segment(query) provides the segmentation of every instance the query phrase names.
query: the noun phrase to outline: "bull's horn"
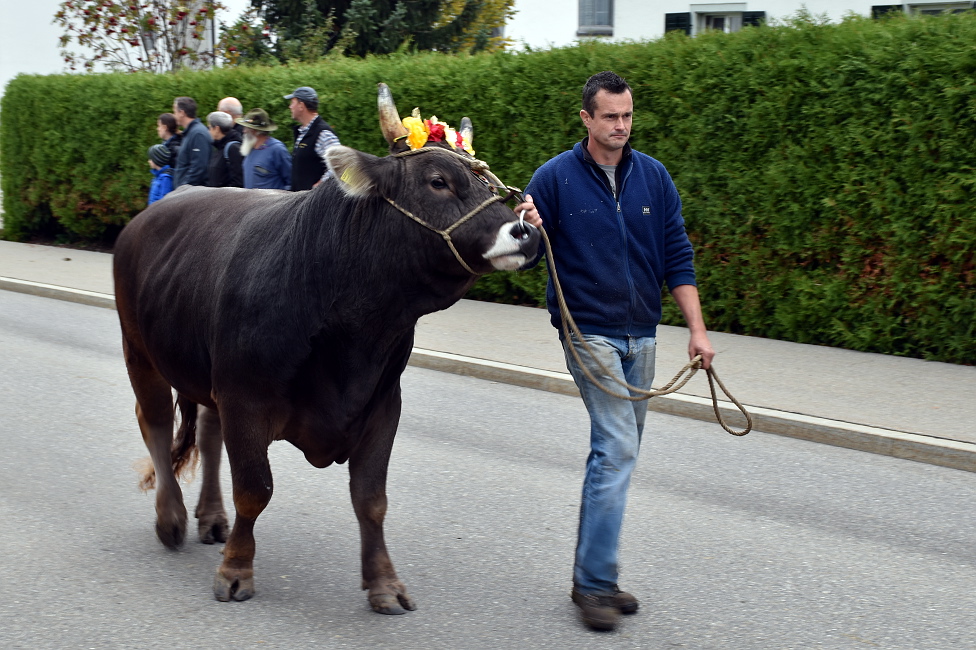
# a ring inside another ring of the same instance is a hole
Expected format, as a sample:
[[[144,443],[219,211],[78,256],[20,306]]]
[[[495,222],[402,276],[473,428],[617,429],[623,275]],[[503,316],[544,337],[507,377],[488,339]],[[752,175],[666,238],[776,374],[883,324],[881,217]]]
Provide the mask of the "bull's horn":
[[[407,129],[403,126],[389,88],[385,83],[380,82],[378,85],[378,101],[377,99],[380,125],[386,140],[391,147],[397,138],[408,135]]]
[[[473,125],[471,120],[467,117],[463,117],[460,123],[460,133],[469,147],[473,148]]]

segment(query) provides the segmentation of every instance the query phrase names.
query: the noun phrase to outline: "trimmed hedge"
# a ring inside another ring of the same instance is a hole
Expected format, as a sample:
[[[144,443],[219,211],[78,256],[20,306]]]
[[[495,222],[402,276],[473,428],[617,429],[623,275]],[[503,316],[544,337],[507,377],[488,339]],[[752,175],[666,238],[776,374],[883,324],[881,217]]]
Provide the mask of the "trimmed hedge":
[[[376,81],[387,81],[404,116],[415,106],[456,126],[463,114],[475,121],[475,150],[505,182],[524,187],[535,168],[585,135],[578,116],[580,88],[591,73],[610,68],[629,79],[635,94],[634,146],[665,162],[682,194],[689,233],[696,247],[700,289],[709,326],[716,330],[968,364],[976,363],[976,219],[972,211],[976,168],[976,14],[880,20],[851,19],[834,26],[798,19],[788,26],[749,28],[735,34],[671,35],[657,42],[613,45],[595,43],[552,51],[452,57],[433,54],[340,60],[309,66],[225,69],[169,75],[20,76],[10,83],[0,105],[0,157],[7,238],[22,238],[38,232],[62,232],[72,238],[109,237],[143,206],[149,179],[144,152],[155,140],[154,119],[179,95],[195,96],[204,115],[223,95],[239,96],[247,109],[262,105],[282,127],[291,124],[283,95],[299,85],[313,85],[321,94],[323,114],[347,145],[378,154],[386,152],[374,109]],[[545,269],[485,276],[472,291],[471,297],[538,304],[544,300]],[[672,304],[664,321],[682,322]]]

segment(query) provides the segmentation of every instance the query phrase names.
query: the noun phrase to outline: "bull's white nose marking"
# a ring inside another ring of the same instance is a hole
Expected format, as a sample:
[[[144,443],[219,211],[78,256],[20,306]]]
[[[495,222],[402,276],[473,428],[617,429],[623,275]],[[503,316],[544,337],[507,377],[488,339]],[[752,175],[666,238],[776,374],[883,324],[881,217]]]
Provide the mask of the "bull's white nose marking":
[[[490,261],[496,270],[513,270],[518,268],[526,262],[526,257],[521,251],[521,242],[512,235],[512,230],[518,225],[514,222],[509,222],[500,227],[492,246],[482,257]]]

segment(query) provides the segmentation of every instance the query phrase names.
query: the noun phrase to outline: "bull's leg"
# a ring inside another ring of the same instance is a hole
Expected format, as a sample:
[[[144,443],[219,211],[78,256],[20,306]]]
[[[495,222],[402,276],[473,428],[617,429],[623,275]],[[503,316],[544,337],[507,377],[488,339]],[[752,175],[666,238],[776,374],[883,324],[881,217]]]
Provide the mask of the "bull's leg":
[[[270,430],[267,418],[248,409],[228,407],[221,404],[220,416],[223,436],[231,469],[233,496],[236,512],[235,521],[223,552],[223,561],[217,571],[214,581],[214,594],[218,601],[247,600],[254,595],[253,561],[255,550],[253,528],[257,518],[270,501],[273,491],[273,482],[267,451],[275,432]]]
[[[172,466],[172,453],[174,422],[174,406],[172,388],[143,355],[139,354],[128,341],[124,339],[124,349],[127,368],[131,384],[137,400],[136,415],[144,441],[150,453],[155,475],[156,501],[156,532],[160,541],[169,548],[175,548],[181,545],[185,539],[187,516],[182,493]],[[150,474],[143,482],[152,481]]]
[[[398,391],[383,413],[378,413],[374,425],[364,441],[349,460],[351,498],[361,531],[362,588],[368,591],[368,599],[374,611],[385,614],[403,614],[407,610],[416,610],[414,600],[407,594],[406,586],[399,580],[385,544],[383,524],[387,508],[386,486],[387,470],[400,413],[400,399]]]
[[[199,540],[206,545],[226,541],[229,529],[228,520],[223,504],[219,479],[219,475],[223,443],[219,416],[216,410],[200,406],[197,424],[197,444],[201,455],[203,480],[199,501],[195,513],[198,523]]]

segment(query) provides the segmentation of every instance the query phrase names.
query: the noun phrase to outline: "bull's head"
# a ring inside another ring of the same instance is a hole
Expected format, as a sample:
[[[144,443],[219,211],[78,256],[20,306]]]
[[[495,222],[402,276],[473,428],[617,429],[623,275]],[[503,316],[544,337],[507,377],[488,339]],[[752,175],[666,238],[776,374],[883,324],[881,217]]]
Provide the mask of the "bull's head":
[[[380,84],[380,124],[395,154],[381,158],[342,146],[331,147],[326,154],[327,163],[344,193],[351,198],[370,203],[368,212],[393,219],[411,219],[421,238],[410,237],[424,247],[439,247],[437,254],[424,257],[444,258],[452,253],[456,259],[447,261],[453,271],[478,275],[495,270],[514,270],[536,255],[540,237],[536,228],[520,222],[514,213],[504,205],[504,198],[486,176],[488,167],[465,152],[461,154],[433,143],[423,149],[412,151],[404,144],[402,150],[396,145],[407,130],[396,120],[403,132],[396,130],[392,116],[398,116],[387,86]]]

